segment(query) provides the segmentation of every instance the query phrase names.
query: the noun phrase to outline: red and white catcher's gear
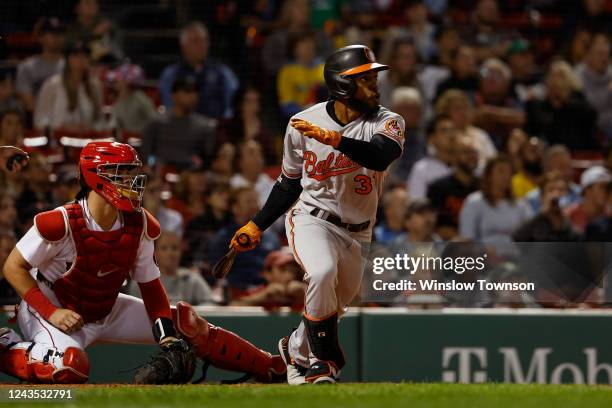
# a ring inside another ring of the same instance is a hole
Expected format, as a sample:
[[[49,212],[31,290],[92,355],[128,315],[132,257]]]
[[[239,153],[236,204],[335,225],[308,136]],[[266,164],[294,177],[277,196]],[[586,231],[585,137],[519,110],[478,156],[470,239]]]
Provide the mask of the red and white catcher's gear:
[[[286,374],[286,367],[280,355],[273,355],[258,348],[251,343],[232,332],[211,324],[197,314],[193,307],[187,303],[180,301],[173,310],[173,317],[177,329],[193,346],[197,357],[204,359],[217,368],[239,372],[250,373],[258,382],[272,382],[275,376]]]
[[[156,239],[160,233],[159,223],[148,213],[123,212],[123,228],[111,231],[92,231],[87,228],[82,209],[78,203],[66,204],[67,220],[61,210],[54,210],[37,215],[34,221],[41,236],[48,241],[56,241],[63,238],[69,232],[75,244],[76,257],[69,271],[63,276],[51,284],[56,296],[63,307],[79,313],[86,323],[97,321],[107,316],[115,303],[119,292],[134,265],[144,228],[149,239]]]
[[[64,384],[85,383],[88,379],[90,365],[87,355],[83,350],[75,347],[69,347],[63,352],[52,346],[40,343],[22,342],[20,337],[12,330],[3,327],[0,331],[0,370],[21,380],[33,383],[47,383]]]
[[[104,198],[117,209],[124,211],[140,211],[142,199],[146,182],[146,176],[138,173],[142,164],[134,148],[127,144],[112,142],[91,142],[82,149],[79,161],[79,172],[86,185]]]

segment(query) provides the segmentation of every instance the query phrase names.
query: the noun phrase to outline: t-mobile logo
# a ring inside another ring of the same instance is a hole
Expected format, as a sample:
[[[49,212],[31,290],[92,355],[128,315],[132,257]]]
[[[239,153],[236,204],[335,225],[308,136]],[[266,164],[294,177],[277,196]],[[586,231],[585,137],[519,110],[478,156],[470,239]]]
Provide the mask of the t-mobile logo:
[[[442,381],[452,383],[481,383],[487,381],[487,353],[485,348],[453,347],[448,347],[443,349],[443,364]],[[451,368],[456,366],[456,370]]]

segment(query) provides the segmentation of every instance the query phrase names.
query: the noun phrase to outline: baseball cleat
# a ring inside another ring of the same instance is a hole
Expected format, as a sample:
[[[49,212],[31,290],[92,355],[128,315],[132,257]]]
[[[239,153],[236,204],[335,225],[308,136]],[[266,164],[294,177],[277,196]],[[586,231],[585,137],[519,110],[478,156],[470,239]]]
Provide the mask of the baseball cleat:
[[[339,380],[339,376],[340,372],[333,363],[326,361],[317,361],[312,364],[305,374],[305,381],[308,383],[318,384],[331,383],[335,383]]]
[[[300,385],[306,383],[305,376],[307,369],[295,363],[294,359],[290,356],[288,348],[289,344],[289,336],[285,336],[279,340],[278,347],[279,352],[281,357],[285,363],[287,368],[287,383],[291,385]]]

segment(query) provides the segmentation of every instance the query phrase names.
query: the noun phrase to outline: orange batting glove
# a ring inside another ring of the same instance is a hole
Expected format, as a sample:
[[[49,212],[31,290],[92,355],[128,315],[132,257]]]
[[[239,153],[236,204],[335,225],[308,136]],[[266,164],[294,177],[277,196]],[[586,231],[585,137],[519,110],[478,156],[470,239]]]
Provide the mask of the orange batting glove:
[[[229,247],[235,249],[239,252],[242,252],[254,249],[259,243],[261,239],[262,232],[259,228],[253,221],[249,221],[249,222],[238,230],[234,235],[230,243]]]
[[[318,141],[324,144],[330,145],[335,148],[337,148],[339,144],[342,137],[339,132],[335,131],[327,130],[315,125],[308,121],[300,119],[291,119],[291,126],[300,132],[306,137],[313,138]]]

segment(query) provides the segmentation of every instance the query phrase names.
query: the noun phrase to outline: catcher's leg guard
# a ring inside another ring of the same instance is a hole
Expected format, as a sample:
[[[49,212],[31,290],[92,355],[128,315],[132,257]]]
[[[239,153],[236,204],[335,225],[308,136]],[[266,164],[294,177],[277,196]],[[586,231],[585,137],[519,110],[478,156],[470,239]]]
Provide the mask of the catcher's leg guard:
[[[286,367],[281,357],[277,355],[273,355],[258,348],[248,341],[229,331],[211,324],[197,314],[190,304],[184,302],[178,302],[175,309],[173,309],[174,319],[177,329],[193,346],[197,356],[209,362],[214,366],[221,369],[249,373],[259,382],[271,382],[278,376],[285,375]]]
[[[33,383],[50,383],[63,384],[84,383],[88,380],[89,368],[89,363],[87,355],[83,350],[73,347],[68,347],[63,353],[54,347],[44,344],[28,342],[20,342],[0,352],[0,369],[5,373],[25,381]]]

